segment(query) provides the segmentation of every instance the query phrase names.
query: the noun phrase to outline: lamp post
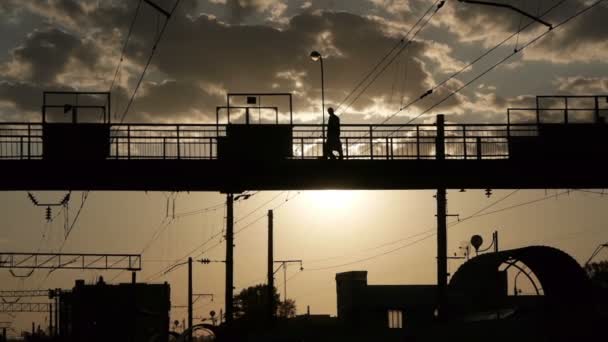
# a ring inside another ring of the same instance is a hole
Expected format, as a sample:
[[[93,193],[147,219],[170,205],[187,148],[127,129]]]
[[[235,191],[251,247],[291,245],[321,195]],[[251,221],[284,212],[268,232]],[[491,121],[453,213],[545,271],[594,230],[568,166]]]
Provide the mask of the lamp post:
[[[321,79],[322,101],[322,133],[323,143],[325,143],[325,117],[324,88],[324,67],[323,58],[321,54],[317,51],[312,51],[310,54],[311,59],[316,62],[316,61],[320,61],[321,71]]]

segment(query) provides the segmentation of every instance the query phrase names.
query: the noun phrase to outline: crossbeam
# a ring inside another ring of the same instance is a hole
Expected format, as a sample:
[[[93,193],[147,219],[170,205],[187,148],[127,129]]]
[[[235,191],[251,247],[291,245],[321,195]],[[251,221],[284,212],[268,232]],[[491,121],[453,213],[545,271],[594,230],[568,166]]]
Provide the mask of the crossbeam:
[[[49,297],[50,293],[51,290],[0,290],[0,297],[3,298],[12,298],[33,297]]]
[[[0,252],[0,268],[17,269],[68,269],[91,270],[116,270],[141,271],[141,255],[137,254],[88,254],[66,253],[22,253]]]
[[[0,303],[0,312],[7,313],[30,312],[35,312],[48,313],[50,309],[50,303]]]

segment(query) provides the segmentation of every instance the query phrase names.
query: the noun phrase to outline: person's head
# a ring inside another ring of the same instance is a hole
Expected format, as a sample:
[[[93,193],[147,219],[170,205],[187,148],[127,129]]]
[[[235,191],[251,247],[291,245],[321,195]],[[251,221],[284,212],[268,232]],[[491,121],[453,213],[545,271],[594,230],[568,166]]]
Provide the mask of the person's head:
[[[334,109],[331,107],[330,106],[327,110],[330,115],[335,115],[334,113]]]

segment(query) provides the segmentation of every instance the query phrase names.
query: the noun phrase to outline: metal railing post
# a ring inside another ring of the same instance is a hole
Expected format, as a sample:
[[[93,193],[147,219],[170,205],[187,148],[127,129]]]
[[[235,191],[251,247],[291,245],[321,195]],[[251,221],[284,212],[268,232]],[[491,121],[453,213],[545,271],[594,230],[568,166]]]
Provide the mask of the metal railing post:
[[[386,159],[388,160],[390,159],[389,146],[389,137],[387,137],[385,138],[386,150]]]
[[[31,124],[28,123],[28,143],[27,148],[28,158],[26,159],[31,159]]]
[[[345,153],[346,159],[349,159],[349,139],[347,136],[345,139],[346,144]]]
[[[180,127],[178,124],[177,129],[177,159],[179,160],[181,156],[180,149]]]
[[[595,110],[594,115],[595,113],[595,123],[599,123],[600,122],[599,107],[599,96],[594,96],[594,100]]]
[[[467,153],[466,132],[466,127],[464,124],[462,127],[463,140],[463,144],[464,150],[463,148],[464,156],[465,161],[467,158]]]
[[[568,116],[568,97],[565,97],[565,101],[564,116],[564,123],[567,124],[568,124],[569,121]]]
[[[127,128],[127,143],[128,157],[129,161],[131,158],[131,139],[130,135],[131,131],[130,129],[130,125],[128,125]]]
[[[416,158],[419,159],[420,159],[420,132],[419,127],[420,126],[416,125]]]
[[[373,161],[374,158],[374,152],[373,147],[374,149],[373,142],[373,132],[371,124],[369,127],[369,134],[370,152],[370,156]]]

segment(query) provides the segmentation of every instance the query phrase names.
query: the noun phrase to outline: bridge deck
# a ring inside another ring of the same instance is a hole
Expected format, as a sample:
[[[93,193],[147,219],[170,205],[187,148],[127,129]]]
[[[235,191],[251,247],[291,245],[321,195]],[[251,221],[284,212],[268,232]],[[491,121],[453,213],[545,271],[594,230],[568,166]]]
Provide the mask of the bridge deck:
[[[608,188],[608,178],[603,170],[608,163],[608,127],[605,123],[608,107],[603,104],[604,97],[563,97],[565,107],[509,109],[506,124],[449,124],[391,125],[342,125],[341,139],[345,160],[320,160],[323,153],[323,131],[321,125],[290,124],[285,125],[162,124],[112,124],[0,123],[0,190],[166,190],[207,191],[345,189],[526,188]],[[514,118],[534,117],[531,123],[512,124]],[[591,106],[572,105],[583,100],[592,100]],[[281,154],[266,156],[264,149],[272,150],[279,145],[275,152]],[[279,138],[281,144],[274,143],[274,138]]]

